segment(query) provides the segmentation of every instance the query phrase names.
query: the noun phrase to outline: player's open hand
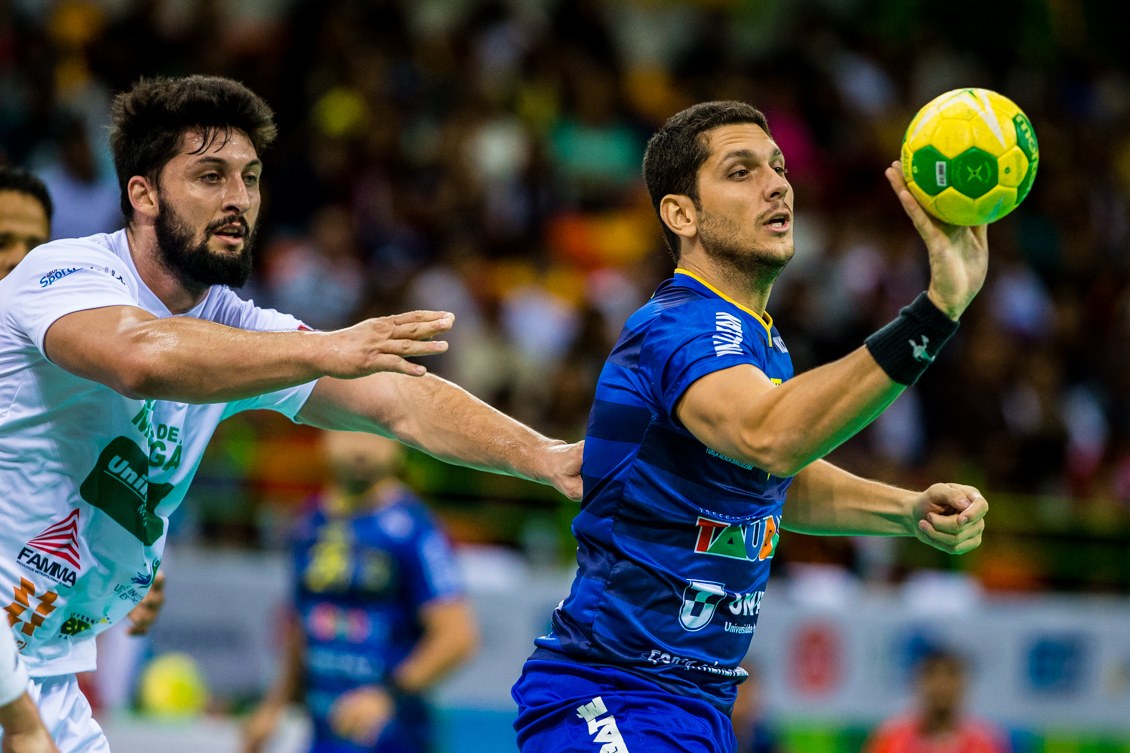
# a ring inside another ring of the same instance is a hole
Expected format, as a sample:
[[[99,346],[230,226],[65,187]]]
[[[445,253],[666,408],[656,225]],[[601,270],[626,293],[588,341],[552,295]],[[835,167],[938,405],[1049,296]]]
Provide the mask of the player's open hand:
[[[940,221],[925,211],[908,189],[903,176],[900,161],[895,161],[884,173],[927,248],[931,275],[928,295],[934,304],[951,318],[956,321],[981,289],[987,274],[989,254],[987,225],[971,226],[952,225]]]
[[[442,353],[448,349],[448,343],[434,338],[450,330],[454,322],[454,315],[448,312],[428,311],[413,311],[391,316],[369,319],[347,328],[319,334],[324,340],[324,373],[328,376],[349,379],[384,371],[420,376],[427,372],[424,366],[406,359]]]
[[[938,549],[953,554],[964,554],[978,547],[981,543],[985,525],[984,518],[988,511],[988,503],[978,490],[971,486],[948,483],[939,483],[931,486],[914,501],[914,533],[918,539]]]
[[[350,740],[356,744],[368,747],[374,746],[381,733],[392,718],[395,711],[395,701],[390,693],[383,688],[366,686],[345,693],[335,701],[330,711],[330,724],[335,734]]]

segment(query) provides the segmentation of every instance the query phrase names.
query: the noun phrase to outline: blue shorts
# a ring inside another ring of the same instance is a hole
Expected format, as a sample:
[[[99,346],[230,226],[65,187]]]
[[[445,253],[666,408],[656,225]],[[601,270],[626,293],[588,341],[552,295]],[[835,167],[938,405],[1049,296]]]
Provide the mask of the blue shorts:
[[[632,674],[606,667],[598,668],[562,662],[530,659],[526,662],[521,676],[512,689],[512,695],[520,709],[514,725],[519,749],[524,753],[731,753],[737,745],[730,718],[716,707],[702,700],[674,694]]]

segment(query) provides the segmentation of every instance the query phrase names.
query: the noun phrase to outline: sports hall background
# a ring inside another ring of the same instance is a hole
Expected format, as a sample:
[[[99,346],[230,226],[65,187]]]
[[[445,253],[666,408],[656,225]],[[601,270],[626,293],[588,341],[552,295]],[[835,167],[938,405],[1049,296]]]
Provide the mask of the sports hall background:
[[[1027,111],[1042,147],[1039,174],[1027,203],[992,228],[989,282],[937,364],[882,419],[832,457],[857,472],[913,487],[947,479],[977,484],[993,504],[984,547],[956,560],[908,542],[783,537],[752,656],[764,670],[766,708],[795,751],[856,751],[865,731],[907,702],[907,672],[917,646],[939,641],[958,645],[972,662],[971,706],[1008,729],[1018,751],[1129,751],[1130,735],[1130,57],[1115,4],[1083,0],[928,1],[924,0],[193,0],[0,0],[0,159],[32,167],[47,179],[57,204],[55,236],[78,236],[118,227],[117,190],[104,140],[110,97],[144,74],[216,73],[241,78],[275,107],[282,136],[266,157],[265,209],[250,297],[330,329],[366,316],[423,307],[456,311],[451,351],[428,366],[548,434],[580,438],[595,377],[621,323],[671,268],[637,168],[647,135],[669,115],[693,101],[737,97],[763,108],[786,155],[796,195],[798,256],[777,284],[770,308],[800,370],[849,352],[925,285],[924,252],[882,177],[916,108],[944,90],[971,85],[1000,90]],[[313,434],[264,414],[224,424],[170,535],[168,605],[150,641],[105,652],[101,711],[116,751],[232,748],[238,718],[272,675],[277,639],[270,627],[286,588],[282,544],[288,519],[323,477]],[[485,635],[483,653],[438,693],[446,752],[508,749],[508,686],[571,574],[570,503],[527,483],[455,469],[413,456],[409,479],[435,506],[461,547]],[[145,709],[192,710],[190,701],[145,698],[134,679],[150,659],[173,651],[191,656],[208,692],[203,712],[161,716]],[[276,750],[295,750],[303,730],[297,717]]]

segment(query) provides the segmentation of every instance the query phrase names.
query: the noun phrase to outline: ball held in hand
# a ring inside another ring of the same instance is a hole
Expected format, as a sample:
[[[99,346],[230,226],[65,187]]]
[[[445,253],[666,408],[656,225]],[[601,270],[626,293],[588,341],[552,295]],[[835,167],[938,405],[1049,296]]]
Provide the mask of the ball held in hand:
[[[902,171],[908,188],[925,210],[943,222],[956,225],[971,226],[994,222],[1009,214],[1028,194],[1035,178],[1039,159],[1039,150],[1033,127],[1025,114],[1013,101],[998,93],[984,88],[967,88],[949,91],[932,100],[919,110],[908,126],[901,148]]]

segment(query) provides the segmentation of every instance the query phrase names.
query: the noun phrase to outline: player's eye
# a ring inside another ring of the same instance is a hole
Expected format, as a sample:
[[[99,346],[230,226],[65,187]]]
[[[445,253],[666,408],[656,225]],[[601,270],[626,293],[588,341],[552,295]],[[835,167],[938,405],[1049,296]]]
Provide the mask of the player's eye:
[[[788,175],[788,169],[782,165],[778,165],[773,168],[775,172],[779,175],[783,176],[783,177]]]
[[[748,176],[751,172],[746,168],[738,168],[730,172],[729,178],[742,179]]]

